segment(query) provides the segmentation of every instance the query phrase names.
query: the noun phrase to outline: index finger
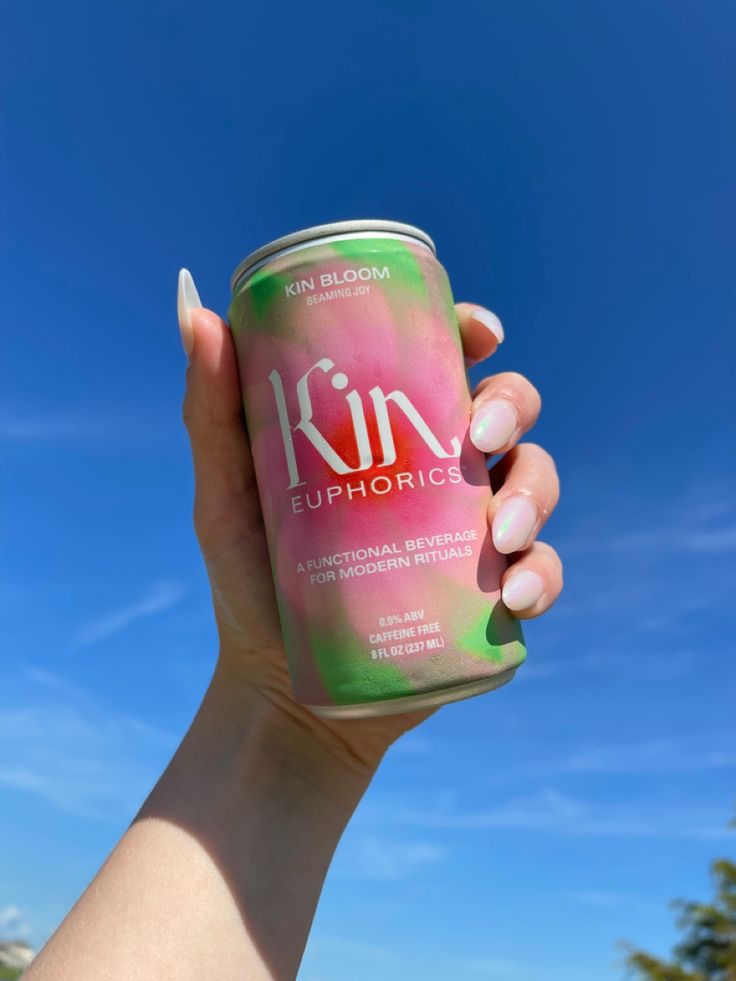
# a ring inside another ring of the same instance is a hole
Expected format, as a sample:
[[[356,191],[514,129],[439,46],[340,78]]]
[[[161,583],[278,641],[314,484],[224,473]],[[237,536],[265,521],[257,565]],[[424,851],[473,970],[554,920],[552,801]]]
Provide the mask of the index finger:
[[[456,310],[466,362],[470,366],[490,356],[504,339],[504,331],[500,320],[493,312],[479,305],[465,302],[456,304]]]

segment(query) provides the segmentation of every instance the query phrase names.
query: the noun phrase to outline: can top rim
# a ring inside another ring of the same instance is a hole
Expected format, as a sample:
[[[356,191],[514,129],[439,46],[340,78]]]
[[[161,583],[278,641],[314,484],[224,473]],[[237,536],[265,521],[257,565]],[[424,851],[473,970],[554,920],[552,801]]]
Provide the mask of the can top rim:
[[[283,250],[317,241],[329,237],[364,232],[384,232],[414,238],[426,246],[436,255],[435,243],[427,233],[415,226],[396,221],[379,219],[362,219],[336,222],[314,226],[277,238],[249,254],[235,269],[230,279],[231,293],[235,292],[236,288],[247,272],[266,259]]]

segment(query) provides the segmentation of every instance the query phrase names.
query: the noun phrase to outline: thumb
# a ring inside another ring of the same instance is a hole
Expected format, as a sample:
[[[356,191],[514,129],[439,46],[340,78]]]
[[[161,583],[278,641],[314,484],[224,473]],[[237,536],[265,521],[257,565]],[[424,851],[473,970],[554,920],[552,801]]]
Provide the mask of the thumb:
[[[195,527],[206,559],[212,559],[239,541],[252,529],[258,514],[258,498],[255,492],[253,468],[243,415],[238,372],[234,346],[228,326],[217,314],[203,307],[190,273],[182,268],[179,277],[177,305],[182,342],[189,359],[183,408],[183,417],[190,439],[195,475]]]

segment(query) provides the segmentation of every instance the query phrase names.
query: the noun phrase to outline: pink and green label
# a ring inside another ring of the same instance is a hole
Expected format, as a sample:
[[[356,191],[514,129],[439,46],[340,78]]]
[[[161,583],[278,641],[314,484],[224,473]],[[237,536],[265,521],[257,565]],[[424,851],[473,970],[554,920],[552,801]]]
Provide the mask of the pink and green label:
[[[426,247],[398,239],[356,237],[315,244],[278,256],[254,273],[237,292],[229,312],[240,368],[246,417],[266,529],[283,634],[296,698],[309,706],[353,705],[443,690],[506,672],[524,661],[525,650],[519,625],[501,603],[499,582],[506,561],[493,550],[486,517],[490,493],[485,458],[468,441],[470,399],[451,292],[444,270]]]

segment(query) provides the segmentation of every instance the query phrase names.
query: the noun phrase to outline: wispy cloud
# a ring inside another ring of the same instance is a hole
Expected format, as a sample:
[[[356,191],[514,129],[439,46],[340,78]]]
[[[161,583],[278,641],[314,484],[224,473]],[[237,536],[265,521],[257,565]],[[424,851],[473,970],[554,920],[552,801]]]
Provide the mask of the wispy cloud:
[[[156,582],[142,598],[131,604],[92,619],[82,625],[72,642],[73,647],[79,648],[93,644],[110,637],[124,630],[135,622],[169,610],[178,604],[186,593],[185,587],[180,583],[168,581]]]
[[[581,890],[568,893],[562,897],[576,904],[592,909],[607,911],[618,909],[625,909],[643,914],[660,914],[667,904],[659,904],[651,902],[644,902],[639,899],[604,890]]]
[[[385,815],[385,823],[392,821],[419,829],[435,829],[469,831],[493,828],[577,836],[631,837],[690,840],[717,840],[729,837],[726,814],[694,809],[688,810],[668,808],[654,809],[645,805],[617,804],[595,804],[565,795],[554,788],[546,788],[533,794],[515,798],[488,809],[426,804],[422,808],[404,807],[394,803]]]
[[[582,905],[605,909],[614,907],[621,904],[621,897],[609,892],[599,891],[578,891],[566,894],[566,898]]]
[[[733,747],[733,734],[726,732],[691,735],[593,745],[581,748],[560,758],[542,763],[527,772],[538,775],[547,775],[561,773],[604,774],[673,773],[704,770],[736,768],[736,752]]]
[[[434,743],[422,734],[412,731],[403,736],[392,746],[391,751],[392,756],[422,756],[430,753],[436,748]]]
[[[715,613],[721,618],[733,612],[730,600],[736,586],[736,578],[730,562],[736,549],[736,486],[733,477],[709,475],[671,493],[646,500],[625,487],[591,487],[570,506],[569,499],[560,516],[559,533],[551,538],[566,563],[566,588],[560,601],[545,618],[547,629],[564,629],[569,635],[571,619],[590,625],[596,620],[609,620],[617,637],[627,639],[632,647],[648,637],[657,640],[665,633],[691,637],[697,625]],[[638,659],[646,668],[646,657]]]
[[[176,744],[176,737],[145,722],[100,704],[77,687],[45,670],[31,668],[19,678],[3,678],[3,691],[12,707],[0,710],[0,785],[39,796],[63,810],[88,818],[117,820],[132,813]]]
[[[32,929],[30,923],[22,911],[16,905],[7,905],[0,908],[0,939],[9,940],[26,940],[32,935]]]
[[[573,656],[556,656],[540,657],[535,661],[527,662],[519,672],[514,683],[529,683],[567,676],[584,677],[589,676],[627,681],[677,681],[691,673],[702,661],[702,653],[686,650],[674,650],[663,652],[630,649],[585,651]]]
[[[338,957],[345,956],[354,961],[363,960],[368,960],[378,965],[396,963],[396,954],[386,946],[347,939],[342,937],[316,936],[310,943],[310,955],[314,953],[325,954]]]
[[[425,806],[421,810],[397,809],[395,813],[398,822],[418,827],[473,830],[494,827],[525,828],[544,828],[578,818],[583,810],[583,805],[553,789],[546,789],[532,796],[514,799],[491,809],[480,811],[469,809],[450,808],[444,803],[434,808]]]
[[[633,553],[638,552],[665,554],[670,556],[674,553],[689,553],[697,555],[706,555],[731,552],[736,549],[736,526],[730,523],[720,528],[685,531],[679,523],[673,526],[663,525],[658,528],[633,534],[620,533],[594,536],[587,535],[573,538],[563,542],[560,547],[563,553],[571,555],[588,553],[615,552]]]
[[[527,973],[523,967],[511,961],[499,959],[482,958],[465,962],[462,967],[466,973],[477,976],[506,979],[524,976]]]
[[[581,506],[571,532],[558,543],[564,554],[574,556],[620,553],[637,558],[663,558],[670,562],[674,554],[701,556],[732,552],[736,547],[736,489],[733,477],[721,474],[700,477],[671,494],[651,499],[626,494],[626,487],[617,488],[615,498],[601,488],[589,489],[586,495],[587,499],[600,501],[600,507],[595,511]]]
[[[28,665],[24,668],[23,673],[26,679],[36,685],[61,694],[75,698],[86,697],[82,689],[48,670],[31,665]]]
[[[424,868],[441,862],[447,854],[445,849],[433,842],[422,840],[403,840],[388,834],[354,833],[348,835],[338,853],[335,865],[335,873],[338,877],[383,880],[396,880],[404,878]]]
[[[81,405],[73,409],[48,407],[41,411],[24,407],[0,407],[0,442],[8,447],[30,445],[61,446],[66,448],[104,445],[114,452],[122,445],[137,448],[159,444],[171,436],[172,427],[179,424],[178,418],[159,403],[146,406],[120,405],[103,414],[95,407]]]
[[[16,414],[0,411],[0,442],[35,443],[82,441],[100,438],[112,427],[107,427],[99,418],[92,415],[61,413],[50,413],[43,415],[30,415]]]

